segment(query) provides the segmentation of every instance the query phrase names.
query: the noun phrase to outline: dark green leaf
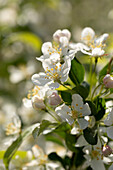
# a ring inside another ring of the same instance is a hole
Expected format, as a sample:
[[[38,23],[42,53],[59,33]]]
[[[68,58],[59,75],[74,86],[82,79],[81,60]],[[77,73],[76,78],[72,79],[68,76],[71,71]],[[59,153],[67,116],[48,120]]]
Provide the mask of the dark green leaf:
[[[84,131],[83,129],[83,133],[85,138],[88,143],[92,145],[96,145],[97,143],[97,128],[95,127],[91,128],[87,127]]]
[[[77,139],[76,135],[74,135],[67,133],[66,136],[65,140],[66,144],[70,151],[71,150],[72,151],[76,151],[75,142],[76,144]]]
[[[78,94],[85,99],[86,99],[89,93],[88,89],[81,85],[78,85],[72,89],[73,91],[74,92]]]
[[[76,59],[78,58],[74,58],[71,62],[71,69],[69,73],[69,76],[73,83],[77,85],[81,83],[84,79],[84,68],[82,64]]]
[[[58,153],[53,152],[48,155],[48,156],[50,160],[55,161],[59,161],[62,165],[65,169],[65,165],[63,159],[58,155],[56,154]]]
[[[61,96],[63,100],[65,103],[70,105],[72,101],[72,95],[69,93],[65,91],[61,91]]]
[[[102,98],[97,97],[94,101],[96,107],[97,113],[94,115],[97,121],[99,121],[101,119],[103,119],[101,118],[105,115],[106,103],[105,105],[105,100]]]
[[[91,115],[95,116],[97,114],[97,110],[95,104],[92,102],[88,100],[85,101],[88,103],[91,110]]]

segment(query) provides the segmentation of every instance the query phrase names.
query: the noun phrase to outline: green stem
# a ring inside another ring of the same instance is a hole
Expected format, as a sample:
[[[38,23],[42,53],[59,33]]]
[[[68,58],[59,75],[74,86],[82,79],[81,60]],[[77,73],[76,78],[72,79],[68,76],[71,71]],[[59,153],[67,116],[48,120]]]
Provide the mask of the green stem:
[[[92,58],[90,58],[90,72],[89,76],[90,88],[90,96],[91,98],[91,94],[92,84]]]
[[[53,112],[56,116],[56,112],[53,110],[55,109],[53,109],[49,106],[46,104],[46,108],[48,112],[54,119],[56,121],[59,123],[62,123],[52,114]],[[51,112],[52,112],[52,113],[51,114]]]
[[[94,96],[94,95],[97,89],[99,88],[101,84],[100,84],[97,86],[96,87],[93,92],[91,98],[92,101]]]

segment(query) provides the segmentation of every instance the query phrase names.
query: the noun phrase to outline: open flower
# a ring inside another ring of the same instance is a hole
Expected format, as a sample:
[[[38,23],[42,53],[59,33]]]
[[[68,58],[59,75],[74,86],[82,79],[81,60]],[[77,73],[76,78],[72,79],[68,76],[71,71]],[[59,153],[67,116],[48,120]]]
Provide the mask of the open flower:
[[[93,170],[105,170],[105,167],[103,162],[103,158],[102,149],[100,148],[102,148],[100,140],[98,140],[98,143],[96,145],[92,146],[93,145],[88,145],[83,148],[83,152],[86,154],[84,156],[87,162],[87,164],[89,167],[90,165]]]
[[[32,80],[35,85],[41,86],[45,86],[46,84],[50,87],[56,89],[54,88],[58,88],[60,84],[58,83],[63,82],[64,82],[68,79],[68,75],[70,70],[71,62],[69,58],[67,58],[67,60],[62,64],[61,64],[58,62],[57,64],[53,63],[54,62],[49,59],[46,59],[45,63],[44,61],[43,63],[43,67],[45,71],[45,73],[41,72],[39,74],[35,74],[32,76]]]
[[[74,122],[75,120],[75,123],[79,124],[80,128],[80,129],[84,129],[88,126],[88,122],[85,118],[84,120],[84,117],[90,115],[91,113],[89,106],[86,102],[84,105],[82,97],[78,94],[74,94],[73,96],[72,94],[72,102],[71,107],[69,107],[64,104],[56,108],[55,110],[58,115],[59,116],[60,116],[62,120],[68,122],[71,126]]]
[[[83,29],[81,34],[81,38],[82,42],[90,48],[90,51],[84,51],[86,50],[82,51],[82,52],[86,54],[90,55],[94,57],[96,57],[104,55],[105,51],[103,49],[105,46],[105,42],[107,39],[109,35],[106,33],[97,38],[95,35],[95,33],[93,29],[89,27],[87,27]]]
[[[55,43],[54,44],[50,42],[46,42],[43,44],[41,49],[43,54],[41,57],[37,57],[37,61],[38,60],[42,62],[47,59],[49,59],[53,61],[55,63],[60,62],[64,62],[66,60],[67,56],[72,60],[73,59],[75,55],[75,51],[70,49],[69,42],[71,35],[71,33],[66,29],[62,30],[61,32],[61,30],[57,30],[53,35],[53,39]]]
[[[6,128],[6,135],[16,135],[20,133],[21,131],[21,122],[18,116],[14,116],[12,120],[13,120],[13,122],[8,124]]]
[[[95,33],[93,29],[89,27],[85,27],[82,31],[81,35],[81,39],[82,43],[71,43],[70,46],[71,49],[75,50],[75,54],[78,51],[80,51],[85,54],[89,55],[93,57],[96,57],[104,55],[105,51],[104,50],[105,45],[106,47],[105,42],[107,39],[109,35],[109,34],[106,33],[100,36],[101,37],[97,37],[96,38]]]

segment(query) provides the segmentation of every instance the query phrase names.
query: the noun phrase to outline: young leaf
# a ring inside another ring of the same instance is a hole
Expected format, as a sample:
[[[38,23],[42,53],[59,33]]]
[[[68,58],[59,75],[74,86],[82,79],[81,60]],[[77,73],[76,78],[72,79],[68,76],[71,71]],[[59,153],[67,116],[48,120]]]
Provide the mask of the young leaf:
[[[33,132],[33,135],[35,133],[36,135],[36,130],[37,130],[37,136],[38,136],[51,125],[54,127],[55,127],[59,124],[55,123],[53,123],[47,120],[43,120],[42,123],[41,123],[39,128],[37,129],[36,128]],[[32,136],[37,137],[35,135]]]
[[[77,85],[81,83],[84,79],[84,68],[82,64],[78,61],[76,57],[71,61],[71,69],[69,73],[69,76],[73,83]]]
[[[34,129],[35,128],[39,126],[39,123],[35,124],[30,127],[29,127],[21,133],[21,135],[9,146],[4,155],[3,159],[4,165],[5,163],[6,170],[8,170],[9,165],[10,161],[17,150],[21,144],[28,136],[32,134],[32,132]]]

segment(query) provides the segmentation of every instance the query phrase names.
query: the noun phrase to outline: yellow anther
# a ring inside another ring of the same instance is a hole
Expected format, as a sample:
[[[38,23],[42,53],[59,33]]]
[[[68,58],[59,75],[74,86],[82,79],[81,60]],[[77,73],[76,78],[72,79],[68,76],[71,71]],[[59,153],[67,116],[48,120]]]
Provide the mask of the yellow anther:
[[[80,109],[83,109],[83,107],[80,107]]]
[[[48,76],[51,74],[47,73],[47,77]]]
[[[75,105],[78,106],[78,104]]]
[[[53,68],[51,68],[51,71],[53,71]]]
[[[58,66],[56,66],[55,69],[56,71],[58,68]]]

